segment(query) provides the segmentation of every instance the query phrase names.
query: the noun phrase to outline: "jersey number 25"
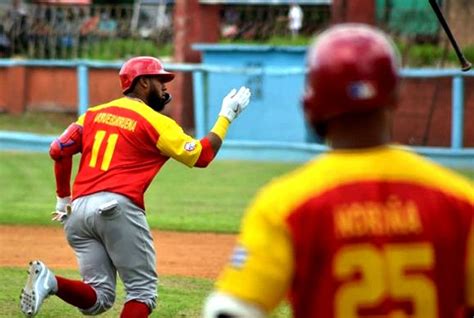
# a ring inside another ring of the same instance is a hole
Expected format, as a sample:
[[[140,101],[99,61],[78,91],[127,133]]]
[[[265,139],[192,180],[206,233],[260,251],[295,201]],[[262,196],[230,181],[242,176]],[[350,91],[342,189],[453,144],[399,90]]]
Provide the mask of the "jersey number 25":
[[[333,264],[333,273],[336,278],[344,282],[336,291],[334,303],[335,317],[342,318],[358,317],[358,310],[362,308],[375,308],[387,299],[412,302],[413,313],[409,315],[401,310],[385,314],[390,317],[437,318],[437,293],[435,284],[425,273],[433,268],[434,262],[434,253],[431,243],[403,243],[399,244],[389,244],[380,249],[370,244],[360,244],[344,247],[336,254]],[[360,274],[360,279],[353,281],[354,274]]]

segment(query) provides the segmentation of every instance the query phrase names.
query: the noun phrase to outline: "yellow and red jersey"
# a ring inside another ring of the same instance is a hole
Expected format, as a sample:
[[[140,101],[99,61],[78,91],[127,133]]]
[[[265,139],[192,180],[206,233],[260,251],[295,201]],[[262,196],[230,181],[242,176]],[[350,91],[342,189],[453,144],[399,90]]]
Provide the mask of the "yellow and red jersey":
[[[82,155],[79,170],[74,183],[72,193],[74,198],[101,191],[120,193],[128,197],[140,207],[144,207],[144,193],[154,177],[163,165],[170,157],[190,167],[195,166],[203,153],[203,147],[211,148],[208,143],[194,139],[183,132],[182,128],[173,120],[155,111],[140,101],[125,97],[89,109],[76,123],[82,126]],[[213,156],[208,156],[211,161]]]
[[[469,181],[411,152],[394,147],[381,147],[372,149],[352,151],[332,151],[315,159],[291,173],[276,180],[261,190],[245,214],[239,238],[230,263],[223,271],[216,284],[219,291],[259,305],[270,312],[287,295],[296,318],[322,317],[329,318],[374,317],[452,318],[462,306],[474,307],[474,187]]]

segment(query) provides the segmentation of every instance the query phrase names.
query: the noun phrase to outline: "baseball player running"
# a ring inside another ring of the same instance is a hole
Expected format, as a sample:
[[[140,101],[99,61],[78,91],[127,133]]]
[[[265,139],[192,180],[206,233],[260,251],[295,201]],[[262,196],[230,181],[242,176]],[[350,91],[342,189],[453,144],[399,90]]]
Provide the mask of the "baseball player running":
[[[272,182],[260,192],[245,214],[237,246],[228,265],[218,279],[215,292],[207,299],[204,318],[264,318],[287,295],[295,318],[409,317],[414,318],[439,318],[472,317],[474,308],[474,189],[472,183],[453,172],[400,147],[390,144],[391,123],[398,96],[398,56],[390,40],[380,31],[363,24],[336,25],[318,36],[308,53],[309,70],[304,105],[308,121],[325,139],[332,149],[295,171]]]
[[[122,67],[119,74],[124,97],[91,108],[65,130],[63,134],[51,144],[50,155],[54,162],[57,193],[56,209],[52,218],[63,223],[68,242],[75,252],[83,282],[54,275],[45,264],[37,260],[30,263],[28,280],[21,294],[20,309],[26,316],[31,317],[37,314],[45,298],[53,294],[77,308],[85,315],[97,315],[111,308],[114,303],[117,273],[123,281],[126,292],[126,301],[120,317],[147,317],[156,306],[157,292],[157,279],[155,253],[152,236],[145,215],[144,194],[152,180],[170,157],[190,167],[207,167],[215,157],[220,148],[230,124],[249,104],[251,94],[248,88],[232,89],[222,102],[220,113],[214,126],[207,136],[200,140],[188,136],[176,122],[160,113],[172,97],[167,91],[166,83],[174,79],[174,74],[165,70],[160,60],[149,56],[131,58]],[[75,179],[71,197],[70,182],[73,155],[82,152],[79,169]]]

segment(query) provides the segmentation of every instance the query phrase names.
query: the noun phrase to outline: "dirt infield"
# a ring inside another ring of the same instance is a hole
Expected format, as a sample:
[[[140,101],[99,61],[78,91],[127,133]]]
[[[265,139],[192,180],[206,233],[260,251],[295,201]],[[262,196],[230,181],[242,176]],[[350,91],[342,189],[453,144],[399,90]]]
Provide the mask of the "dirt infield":
[[[235,240],[235,235],[203,233],[183,233],[160,231],[153,231],[153,235],[157,254],[157,268],[160,275],[177,275],[208,278],[215,278],[222,267],[228,259]],[[0,267],[26,267],[30,259],[40,259],[47,263],[51,268],[66,269],[77,269],[74,253],[68,245],[61,228],[44,227],[10,226],[0,225]]]

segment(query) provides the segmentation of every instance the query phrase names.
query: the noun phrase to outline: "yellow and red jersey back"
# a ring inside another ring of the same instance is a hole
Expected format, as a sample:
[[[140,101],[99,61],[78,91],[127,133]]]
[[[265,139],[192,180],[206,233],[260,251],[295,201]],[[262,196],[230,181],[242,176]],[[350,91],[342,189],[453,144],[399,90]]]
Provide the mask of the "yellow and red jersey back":
[[[461,304],[474,307],[474,240],[473,236],[474,190],[470,182],[443,168],[407,151],[392,146],[356,151],[332,151],[303,166],[290,174],[276,180],[262,190],[248,210],[242,224],[242,232],[231,262],[217,282],[218,289],[258,304],[269,310],[275,307],[287,292],[296,317],[426,317],[454,317]]]
[[[144,207],[144,193],[154,177],[166,161],[171,157],[191,167],[195,164],[199,157],[202,147],[200,142],[185,134],[180,126],[170,118],[156,112],[146,105],[136,100],[128,98],[122,98],[89,109],[84,115],[80,117],[77,123],[83,126],[82,147],[82,155],[79,170],[74,183],[73,192],[73,198],[97,192],[104,191],[119,193],[128,197],[140,207]]]

